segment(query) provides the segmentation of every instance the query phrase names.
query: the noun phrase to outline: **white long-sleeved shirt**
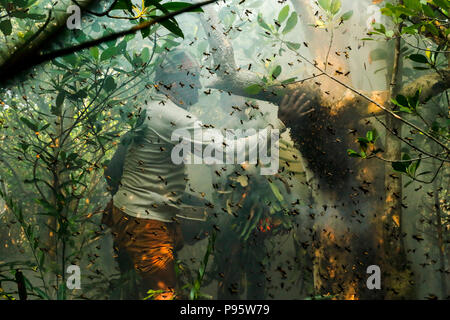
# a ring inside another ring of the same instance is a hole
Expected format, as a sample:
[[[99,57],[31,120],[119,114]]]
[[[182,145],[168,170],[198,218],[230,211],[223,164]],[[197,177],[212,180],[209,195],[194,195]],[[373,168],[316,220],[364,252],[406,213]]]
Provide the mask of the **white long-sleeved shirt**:
[[[172,101],[168,100],[163,103],[155,103],[146,106],[146,118],[143,124],[146,128],[143,138],[138,144],[133,142],[128,148],[124,164],[123,173],[119,189],[113,198],[114,205],[130,216],[157,220],[165,222],[172,222],[174,217],[179,217],[196,220],[205,220],[207,211],[185,206],[181,203],[180,199],[187,185],[184,161],[176,165],[172,158],[172,150],[176,145],[180,146],[180,141],[172,140],[174,131],[190,132],[194,138],[194,131],[202,127],[202,123],[193,115],[176,105]],[[259,139],[255,136],[229,141],[225,137],[219,141],[211,141],[212,137],[203,137],[202,141],[194,140],[190,141],[195,149],[199,148],[203,149],[215,143],[231,146],[235,145],[237,150],[245,150],[245,154],[252,153],[259,143],[248,143],[250,139]],[[245,149],[247,144],[249,145],[249,149]]]

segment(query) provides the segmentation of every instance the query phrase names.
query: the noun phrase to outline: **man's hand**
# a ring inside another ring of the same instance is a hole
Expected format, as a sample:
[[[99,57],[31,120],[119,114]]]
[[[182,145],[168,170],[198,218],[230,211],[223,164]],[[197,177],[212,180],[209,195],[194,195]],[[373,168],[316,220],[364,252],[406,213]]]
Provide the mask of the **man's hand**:
[[[303,117],[315,111],[311,105],[311,101],[307,98],[305,93],[301,93],[301,91],[297,90],[291,95],[285,95],[280,105],[279,110],[279,119],[283,121],[287,126],[302,117]]]

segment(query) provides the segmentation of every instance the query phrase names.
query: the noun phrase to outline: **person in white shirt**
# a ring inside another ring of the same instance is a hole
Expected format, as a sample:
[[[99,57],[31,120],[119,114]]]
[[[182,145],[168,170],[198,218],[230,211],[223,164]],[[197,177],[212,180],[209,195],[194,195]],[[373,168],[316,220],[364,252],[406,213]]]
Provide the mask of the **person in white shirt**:
[[[195,116],[188,112],[187,108],[197,102],[200,88],[199,68],[186,53],[179,51],[171,54],[169,63],[162,67],[157,67],[155,87],[166,96],[160,101],[155,101],[143,107],[139,128],[127,136],[128,143],[121,144],[113,158],[105,174],[113,195],[113,200],[105,211],[103,222],[111,227],[115,246],[119,255],[119,263],[122,272],[131,265],[141,277],[146,291],[151,289],[159,292],[154,299],[172,299],[177,298],[175,293],[176,279],[174,261],[174,253],[183,246],[183,237],[177,218],[202,221],[206,221],[206,206],[200,207],[189,206],[183,203],[186,185],[185,163],[175,164],[172,157],[172,151],[179,141],[172,141],[172,133],[178,129],[190,132],[202,125]],[[202,148],[214,141],[194,141],[193,146]],[[235,140],[236,144],[246,145],[248,138]],[[128,260],[128,267],[123,267],[121,260]]]

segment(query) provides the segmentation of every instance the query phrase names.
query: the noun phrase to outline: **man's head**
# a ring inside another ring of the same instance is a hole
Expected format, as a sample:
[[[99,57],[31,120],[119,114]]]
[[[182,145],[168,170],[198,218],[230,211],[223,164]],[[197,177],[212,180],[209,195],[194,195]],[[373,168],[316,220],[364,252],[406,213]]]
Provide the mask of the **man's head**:
[[[157,66],[155,74],[155,82],[161,91],[169,95],[169,96],[174,102],[183,107],[187,107],[198,102],[199,90],[201,88],[200,77],[200,68],[193,58],[185,52],[180,50],[175,50],[168,54],[163,63]]]

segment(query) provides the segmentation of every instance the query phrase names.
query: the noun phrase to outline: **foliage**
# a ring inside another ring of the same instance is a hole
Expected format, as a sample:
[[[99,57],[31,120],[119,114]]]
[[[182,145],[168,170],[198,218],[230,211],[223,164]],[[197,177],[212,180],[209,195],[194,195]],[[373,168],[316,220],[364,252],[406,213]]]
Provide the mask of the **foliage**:
[[[211,256],[215,254],[215,247],[217,236],[217,231],[212,231],[208,237],[208,243],[205,252],[198,268],[194,273],[183,263],[181,261],[177,261],[175,268],[177,276],[180,278],[180,281],[185,283],[181,288],[179,293],[177,293],[178,296],[184,298],[191,300],[208,299],[212,299],[209,295],[202,293],[201,289],[205,282],[205,278],[209,275],[207,275],[207,268],[211,258]],[[150,295],[145,299],[150,299],[154,297],[158,292],[151,290],[149,292]]]
[[[156,37],[157,27],[142,31],[141,36],[132,35],[54,60],[40,67],[26,79],[7,88],[1,99],[2,108],[0,112],[2,139],[0,144],[2,161],[9,163],[16,162],[21,164],[2,173],[2,177],[26,177],[21,181],[7,180],[9,194],[1,194],[22,230],[34,261],[30,263],[34,273],[38,272],[39,285],[31,286],[31,282],[26,280],[29,293],[44,299],[65,299],[69,291],[65,286],[66,266],[81,261],[87,255],[91,262],[90,280],[106,285],[105,276],[98,268],[98,241],[104,233],[104,228],[99,222],[101,210],[107,200],[102,193],[103,170],[122,133],[130,129],[139,127],[140,112],[138,106],[149,97],[150,81],[154,67],[162,61],[154,55],[177,45],[173,38],[184,36],[173,18],[163,25],[171,32],[165,36]],[[2,1],[0,5],[0,28],[6,37],[21,35],[31,20],[44,19],[46,15],[36,16],[33,12],[44,12],[44,3],[39,1],[6,2]],[[187,3],[180,2],[164,3],[153,1],[144,1],[139,20],[151,19],[161,14],[187,7]],[[89,40],[92,34],[110,34],[115,31],[109,22],[112,18],[93,19],[72,41],[82,43]],[[122,24],[137,23],[136,8],[130,10],[120,7],[132,1],[118,1],[111,11],[123,13],[122,17],[129,17]],[[33,200],[13,196],[18,185]],[[101,286],[93,287],[91,294],[95,296],[102,291]],[[0,274],[10,280],[6,275],[9,269],[1,269]],[[23,265],[19,264],[10,267],[23,270]],[[32,33],[23,37],[32,37]]]
[[[434,1],[407,0],[396,4],[387,2],[381,10],[382,14],[389,18],[390,27],[380,23],[375,23],[372,31],[368,32],[369,36],[383,36],[386,42],[396,38],[402,38],[402,46],[401,50],[404,65],[411,61],[414,69],[419,71],[430,70],[443,77],[442,73],[448,66],[446,54],[448,54],[448,37],[450,33],[448,18],[450,6],[449,2],[444,0]],[[439,167],[437,172],[427,171],[417,172],[422,160],[428,158],[436,158],[445,163],[448,157],[448,152],[444,151],[439,153],[425,152],[425,157],[422,150],[410,142],[421,138],[416,136],[419,132],[412,130],[409,137],[401,138],[411,148],[403,154],[402,159],[383,159],[378,154],[384,151],[380,148],[373,147],[376,141],[368,141],[364,138],[359,138],[360,152],[348,150],[349,156],[366,159],[373,157],[391,162],[393,170],[403,174],[412,179],[407,185],[414,181],[429,183],[433,182],[442,166]],[[418,88],[414,95],[410,96],[399,94],[391,99],[394,112],[424,127],[425,131],[440,141],[444,146],[448,146],[449,132],[449,118],[440,112],[433,120],[427,119],[427,99],[422,99],[422,88]],[[378,48],[382,52],[377,54],[380,60],[388,58],[385,51]],[[424,175],[430,175],[433,177],[427,181],[418,178]],[[441,99],[449,104],[448,95],[442,94]],[[371,153],[367,154],[368,145],[372,146]],[[416,45],[411,44],[411,38],[415,38]],[[362,40],[375,40],[375,37],[369,37]],[[413,152],[417,154],[413,160],[410,154]],[[414,79],[414,73],[410,73],[410,78]],[[408,75],[407,70],[405,66],[405,74]],[[431,41],[434,45],[430,46]]]

